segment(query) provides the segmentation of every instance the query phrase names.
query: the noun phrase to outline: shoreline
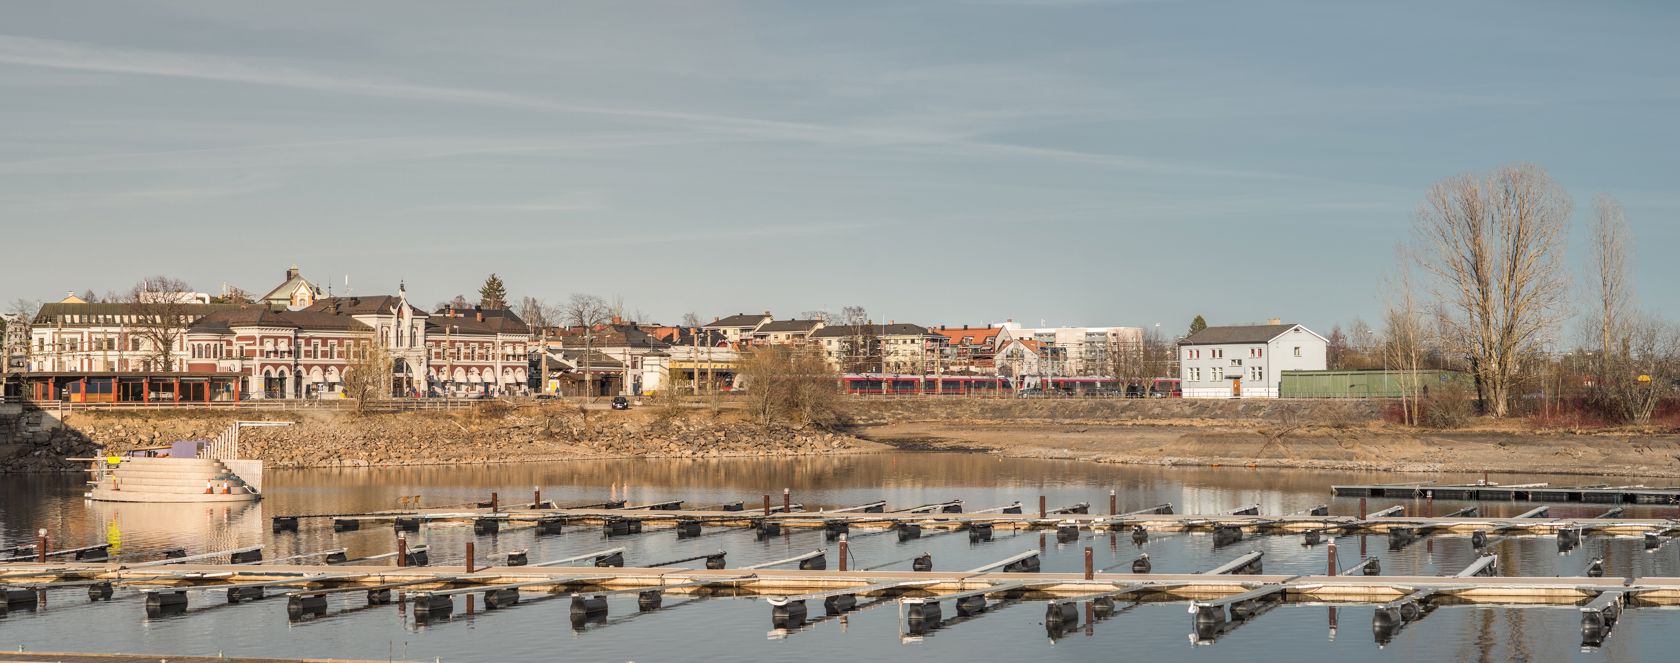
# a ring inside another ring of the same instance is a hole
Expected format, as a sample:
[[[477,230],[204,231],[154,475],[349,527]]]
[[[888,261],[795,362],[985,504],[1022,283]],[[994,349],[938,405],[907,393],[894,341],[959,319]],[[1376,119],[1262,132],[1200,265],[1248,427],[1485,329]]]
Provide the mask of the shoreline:
[[[855,426],[849,434],[906,451],[980,452],[1007,457],[1169,467],[1234,467],[1426,474],[1454,473],[1539,474],[1637,478],[1680,478],[1680,437],[1663,435],[1589,435],[1538,433],[1385,430],[1366,428],[1279,432],[1252,427],[1163,424],[1117,424],[985,421],[899,421]]]

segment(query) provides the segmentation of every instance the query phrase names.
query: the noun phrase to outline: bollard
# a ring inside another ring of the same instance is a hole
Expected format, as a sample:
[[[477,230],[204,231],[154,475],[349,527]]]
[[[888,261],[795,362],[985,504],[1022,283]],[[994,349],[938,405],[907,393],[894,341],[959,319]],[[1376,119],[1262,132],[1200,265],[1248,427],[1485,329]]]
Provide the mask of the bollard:
[[[1337,555],[1337,545],[1333,539],[1328,545],[1327,558],[1328,576],[1336,576],[1338,572]]]
[[[765,516],[770,515],[771,511],[770,501],[770,497],[767,493],[763,497],[763,512]]]
[[[408,566],[407,543],[405,533],[399,532],[397,536],[396,549],[397,547],[397,567],[403,568]]]
[[[38,529],[36,547],[38,563],[46,563],[47,559],[48,545],[48,534],[45,528]]]
[[[1109,496],[1109,509],[1110,515],[1118,515],[1117,498],[1117,494],[1116,490],[1111,489]]]
[[[1094,556],[1092,547],[1088,546],[1084,548],[1084,580],[1094,580]]]
[[[783,498],[783,513],[791,513],[791,494],[789,488],[784,488]]]
[[[845,573],[848,569],[849,544],[847,534],[841,534],[839,537],[839,565],[838,570]]]
[[[475,556],[474,542],[470,540],[466,542],[466,551],[465,572],[470,574],[475,572],[474,564]]]
[[[1359,502],[1359,516],[1360,520],[1367,520],[1367,499],[1362,497]]]
[[[543,509],[541,495],[540,486],[533,486],[533,509]]]
[[[1039,498],[1039,518],[1043,519],[1047,517],[1046,497],[1042,495]]]
[[[492,513],[499,512],[499,501],[497,492],[492,491],[490,498],[490,504],[489,508]]]

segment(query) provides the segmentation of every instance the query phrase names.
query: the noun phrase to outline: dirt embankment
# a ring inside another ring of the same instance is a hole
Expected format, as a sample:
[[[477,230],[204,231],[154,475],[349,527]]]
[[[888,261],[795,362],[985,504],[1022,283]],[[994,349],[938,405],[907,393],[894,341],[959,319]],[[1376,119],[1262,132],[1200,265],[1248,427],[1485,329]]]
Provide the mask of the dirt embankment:
[[[493,406],[453,412],[414,412],[359,415],[347,412],[242,413],[238,419],[288,421],[290,426],[247,428],[241,434],[241,455],[264,460],[270,468],[492,463],[624,457],[686,457],[775,456],[865,452],[887,448],[845,434],[815,429],[765,428],[742,420],[735,411],[702,409],[674,411],[651,408],[628,411],[592,411],[586,416],[575,407],[547,405],[516,408]],[[0,471],[70,471],[81,467],[61,459],[170,444],[174,440],[215,438],[237,418],[233,413],[185,410],[162,410],[147,412],[86,411],[69,415],[60,428],[7,445],[0,457]]]
[[[1383,423],[1377,404],[1355,402],[1225,401],[1131,401],[975,400],[954,405],[908,400],[851,403],[854,435],[902,448],[937,450],[983,450],[1010,456],[1161,465],[1226,465],[1409,472],[1514,472],[1646,477],[1680,477],[1680,436],[1655,431],[1588,433],[1520,431],[1490,423],[1465,431],[1426,431]]]

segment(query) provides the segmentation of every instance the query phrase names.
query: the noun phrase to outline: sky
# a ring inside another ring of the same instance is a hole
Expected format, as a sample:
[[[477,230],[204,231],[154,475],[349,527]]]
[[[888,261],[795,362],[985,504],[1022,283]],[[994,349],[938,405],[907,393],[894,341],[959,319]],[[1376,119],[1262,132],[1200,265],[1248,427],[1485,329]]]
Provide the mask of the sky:
[[[1608,192],[1624,203],[1637,246],[1635,273],[1643,305],[1660,310],[1680,306],[1680,266],[1659,252],[1680,243],[1680,39],[1680,3],[1523,1],[869,0],[786,2],[223,2],[53,1],[0,4],[0,277],[0,299],[57,300],[67,291],[124,291],[143,276],[162,273],[214,292],[225,283],[264,293],[293,265],[337,294],[406,291],[423,306],[475,291],[489,272],[499,273],[512,296],[607,295],[648,321],[770,310],[780,317],[861,304],[877,319],[931,324],[1131,325],[1178,332],[1198,313],[1217,325],[1283,318],[1318,328],[1381,317],[1387,280],[1429,185],[1445,177],[1526,161],[1542,165],[1575,199],[1571,268],[1583,266],[1593,195]]]

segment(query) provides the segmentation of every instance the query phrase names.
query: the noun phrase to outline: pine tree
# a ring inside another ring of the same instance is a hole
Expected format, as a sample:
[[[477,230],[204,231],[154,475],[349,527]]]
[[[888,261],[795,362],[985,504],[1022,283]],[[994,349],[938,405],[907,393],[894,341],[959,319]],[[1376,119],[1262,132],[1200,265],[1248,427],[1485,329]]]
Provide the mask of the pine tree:
[[[480,306],[485,309],[504,309],[508,307],[506,299],[507,295],[504,285],[496,274],[491,273],[480,290]]]
[[[1197,315],[1190,324],[1189,330],[1189,334],[1193,335],[1207,328],[1208,324],[1207,323],[1202,315]]]

